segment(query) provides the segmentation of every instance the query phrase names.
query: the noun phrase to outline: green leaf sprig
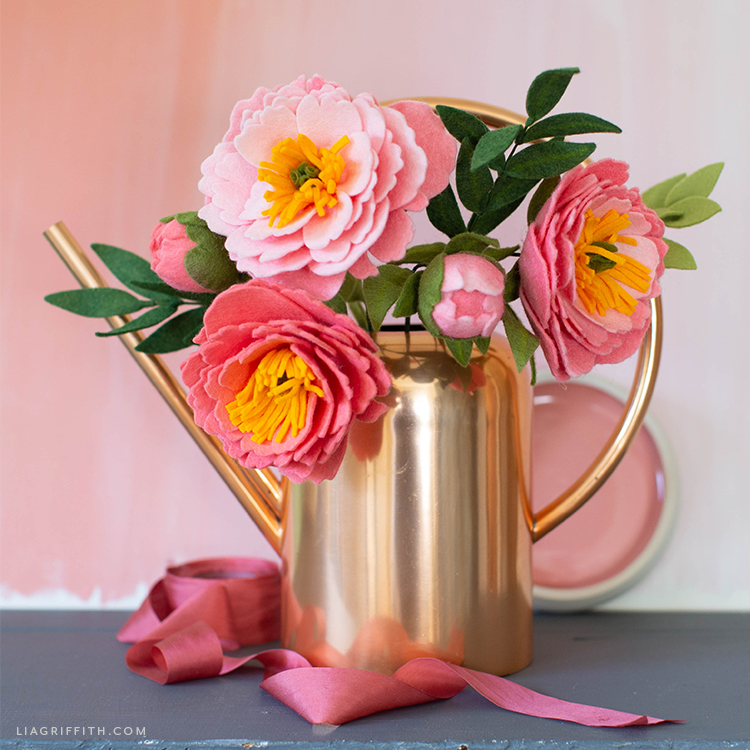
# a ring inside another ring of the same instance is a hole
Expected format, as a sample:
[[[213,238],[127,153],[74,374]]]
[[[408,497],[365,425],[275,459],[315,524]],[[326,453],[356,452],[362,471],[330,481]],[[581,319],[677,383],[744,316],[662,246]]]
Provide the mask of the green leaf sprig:
[[[426,213],[433,225],[450,238],[449,243],[434,243],[411,248],[397,266],[416,264],[412,272],[388,271],[386,281],[365,280],[365,297],[370,308],[366,288],[377,289],[380,296],[375,303],[379,321],[382,306],[394,304],[403,290],[407,298],[394,312],[407,312],[416,307],[424,326],[437,337],[439,332],[428,314],[438,299],[442,275],[442,257],[449,252],[471,252],[480,254],[496,263],[518,253],[518,247],[502,248],[487,235],[516,211],[530,193],[535,190],[527,212],[528,223],[532,222],[559,182],[561,175],[581,163],[594,152],[595,143],[566,142],[565,137],[591,133],[621,133],[620,127],[594,115],[578,112],[548,115],[561,99],[578,68],[561,68],[542,72],[530,85],[526,99],[527,121],[492,130],[476,116],[459,109],[440,105],[436,109],[446,128],[460,143],[456,169],[456,193],[450,185],[430,202]],[[506,274],[506,310],[503,323],[519,371],[531,361],[533,374],[533,353],[540,342],[523,324],[509,304],[519,297],[520,276],[517,263]],[[474,343],[484,352],[490,341],[464,340],[446,340],[446,346],[460,364],[468,364]],[[458,200],[471,214],[467,223],[464,219]],[[419,282],[412,280],[411,274],[421,274]]]
[[[65,310],[88,317],[106,317],[127,315],[146,309],[144,313],[119,327],[96,335],[106,337],[137,331],[164,323],[135,347],[137,351],[154,354],[176,351],[190,346],[203,325],[203,315],[217,294],[184,292],[174,289],[153,272],[148,261],[136,254],[110,245],[95,244],[91,247],[104,264],[123,285],[146,298],[140,298],[124,290],[106,287],[70,290],[51,294],[45,297],[46,301]],[[193,308],[175,315],[182,305],[189,305]]]
[[[694,225],[705,221],[721,211],[720,205],[708,198],[716,184],[724,166],[722,161],[704,167],[689,175],[683,173],[663,181],[645,191],[642,196],[644,203],[655,211],[668,228],[682,228]],[[693,270],[697,268],[697,263],[688,249],[679,243],[664,237],[669,249],[664,259],[665,268],[673,268],[685,270]]]
[[[460,143],[456,169],[456,190],[462,205],[472,213],[468,223],[464,222],[455,194],[451,186],[433,199],[427,209],[429,219],[438,230],[452,237],[468,230],[487,235],[511,215],[540,181],[559,180],[560,175],[578,165],[593,153],[596,144],[564,141],[567,136],[594,133],[621,133],[620,128],[604,119],[590,114],[577,112],[545,116],[558,104],[577,68],[562,68],[541,73],[531,84],[526,99],[527,120],[524,124],[515,124],[492,130],[476,116],[456,108],[440,105],[436,109],[446,128]]]

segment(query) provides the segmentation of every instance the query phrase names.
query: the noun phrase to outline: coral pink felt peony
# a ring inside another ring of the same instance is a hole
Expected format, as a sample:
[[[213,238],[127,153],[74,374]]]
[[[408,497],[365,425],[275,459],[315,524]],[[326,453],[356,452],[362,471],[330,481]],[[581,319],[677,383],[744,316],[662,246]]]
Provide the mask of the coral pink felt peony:
[[[489,337],[503,316],[505,279],[501,270],[491,261],[480,256],[467,253],[459,253],[446,256],[444,260],[444,273],[441,289],[441,298],[432,311],[432,317],[442,335],[452,338],[472,338],[478,336]]]
[[[576,167],[565,175],[530,227],[520,256],[521,298],[534,331],[540,339],[545,356],[555,377],[564,380],[584,374],[600,363],[616,363],[625,360],[637,350],[650,322],[650,300],[660,293],[659,279],[664,270],[663,259],[668,248],[662,238],[664,225],[654,212],[645,206],[637,189],[627,188],[628,166],[622,162],[606,159],[585,166]]]
[[[151,268],[161,279],[174,288],[181,291],[202,293],[210,291],[200,285],[190,277],[184,266],[185,255],[197,244],[188,237],[185,226],[175,219],[165,223],[159,223],[153,231],[150,243],[150,250],[152,257]]]
[[[413,235],[412,223],[405,211],[424,210],[430,198],[445,189],[456,158],[456,143],[427,104],[403,101],[384,108],[368,93],[351,98],[344,89],[317,76],[308,80],[304,77],[273,90],[262,88],[233,108],[228,133],[201,167],[204,176],[199,185],[207,200],[199,214],[214,232],[227,236],[226,248],[240,271],[305,290],[318,299],[329,299],[337,293],[348,270],[360,279],[376,274],[370,255],[383,262],[400,259]]]
[[[226,452],[247,468],[275,467],[295,482],[310,480],[316,483],[334,477],[344,456],[350,429],[355,418],[370,423],[388,408],[374,399],[389,393],[391,380],[371,338],[346,316],[338,314],[302,292],[262,280],[252,280],[220,293],[205,314],[204,327],[196,339],[199,349],[182,364],[183,380],[190,390],[188,398],[198,425],[221,439]]]

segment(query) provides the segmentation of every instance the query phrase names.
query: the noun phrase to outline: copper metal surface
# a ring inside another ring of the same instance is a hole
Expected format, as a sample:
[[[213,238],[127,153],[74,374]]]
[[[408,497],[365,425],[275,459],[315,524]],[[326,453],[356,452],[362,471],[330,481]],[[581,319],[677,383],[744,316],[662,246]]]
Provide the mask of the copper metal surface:
[[[530,428],[532,403],[528,372],[518,375],[506,339],[495,337],[489,355],[472,359],[471,381],[462,386],[455,361],[429,333],[381,333],[376,337],[394,380],[389,409],[374,425],[356,424],[342,467],[334,481],[293,485],[283,524],[284,594],[282,641],[316,663],[373,669],[389,673],[414,656],[431,655],[484,671],[505,674],[521,669],[531,661],[531,536],[524,507],[530,474]]]

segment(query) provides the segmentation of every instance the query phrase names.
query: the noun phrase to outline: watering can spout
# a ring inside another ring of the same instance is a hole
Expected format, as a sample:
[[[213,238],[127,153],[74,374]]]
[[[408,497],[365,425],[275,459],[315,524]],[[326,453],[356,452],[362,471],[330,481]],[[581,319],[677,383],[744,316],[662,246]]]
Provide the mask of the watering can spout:
[[[122,334],[119,338],[197,444],[249,514],[273,549],[279,554],[281,549],[281,508],[287,480],[280,481],[270,469],[260,470],[249,470],[240,466],[224,452],[218,439],[207,434],[195,424],[192,410],[177,379],[158,356],[137,351],[136,347],[145,338],[139,331]],[[99,288],[107,285],[84,251],[63,222],[58,222],[44,232],[46,238],[83,288]],[[106,320],[112,328],[118,328],[128,322],[127,316],[111,316]]]

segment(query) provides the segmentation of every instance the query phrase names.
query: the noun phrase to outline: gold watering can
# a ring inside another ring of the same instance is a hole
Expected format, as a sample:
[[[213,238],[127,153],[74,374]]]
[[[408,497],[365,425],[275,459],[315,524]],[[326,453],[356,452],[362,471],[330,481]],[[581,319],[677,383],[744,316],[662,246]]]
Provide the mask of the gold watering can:
[[[591,498],[618,465],[639,429],[653,391],[661,349],[661,304],[652,300],[652,324],[641,348],[633,388],[619,424],[588,470],[572,487],[536,514],[530,509],[530,469],[532,394],[527,371],[518,374],[507,341],[495,335],[487,356],[476,355],[463,374],[441,344],[426,332],[380,331],[375,338],[394,378],[388,411],[374,424],[354,423],[346,455],[335,480],[295,485],[269,471],[246,470],[225,454],[218,439],[197,428],[179,383],[158,357],[134,351],[143,337],[136,331],[120,338],[282,559],[282,644],[303,654],[313,665],[355,667],[391,673],[413,657],[432,656],[494,674],[509,674],[529,665],[532,655],[531,546]],[[44,233],[84,288],[106,285],[62,222]],[[422,99],[432,105],[445,104],[471,111],[492,127],[524,122],[520,115],[467,100]],[[108,318],[113,328],[125,324],[126,317]]]

